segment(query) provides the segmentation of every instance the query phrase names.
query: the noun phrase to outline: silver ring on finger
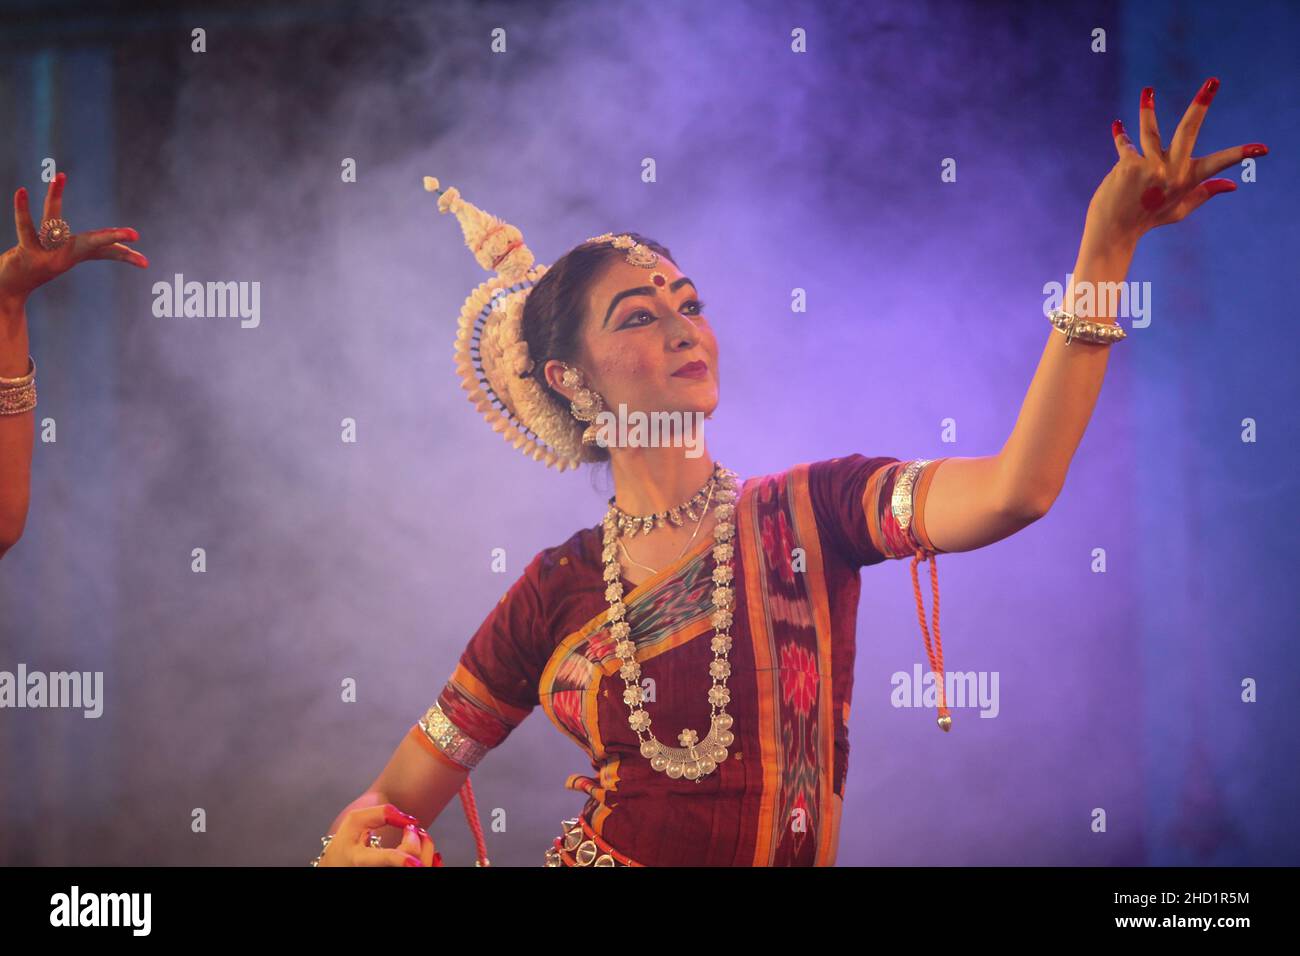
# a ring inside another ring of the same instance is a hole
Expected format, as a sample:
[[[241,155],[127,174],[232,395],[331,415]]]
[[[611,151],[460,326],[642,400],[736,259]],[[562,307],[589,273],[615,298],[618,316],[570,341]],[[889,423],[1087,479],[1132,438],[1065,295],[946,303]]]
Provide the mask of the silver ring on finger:
[[[369,846],[373,848],[381,848],[381,837],[377,834],[371,834],[369,837]]]
[[[65,244],[72,239],[72,232],[68,223],[59,217],[55,219],[47,219],[42,222],[39,233],[39,240],[42,247],[47,250],[53,250]]]

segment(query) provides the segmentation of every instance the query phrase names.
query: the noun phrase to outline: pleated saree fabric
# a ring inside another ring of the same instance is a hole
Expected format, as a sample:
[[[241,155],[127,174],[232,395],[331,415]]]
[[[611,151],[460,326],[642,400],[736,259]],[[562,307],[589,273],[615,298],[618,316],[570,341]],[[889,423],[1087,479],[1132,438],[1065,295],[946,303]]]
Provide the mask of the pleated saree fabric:
[[[672,778],[651,769],[628,722],[619,661],[607,624],[599,523],[536,555],[475,633],[433,707],[410,731],[437,758],[470,770],[539,705],[555,727],[579,748],[592,770],[568,775],[564,785],[588,795],[580,817],[610,846],[643,866],[829,866],[835,861],[849,751],[848,738],[861,568],[923,552],[938,554],[924,531],[924,502],[933,475],[945,459],[923,460],[902,506],[893,488],[909,461],[851,454],[744,480],[736,509],[733,565],[735,598],[728,686],[736,739],[726,760],[699,781]],[[625,606],[649,698],[645,705],[655,736],[674,747],[682,729],[709,730],[713,536],[703,532],[682,557],[636,587],[623,578]]]

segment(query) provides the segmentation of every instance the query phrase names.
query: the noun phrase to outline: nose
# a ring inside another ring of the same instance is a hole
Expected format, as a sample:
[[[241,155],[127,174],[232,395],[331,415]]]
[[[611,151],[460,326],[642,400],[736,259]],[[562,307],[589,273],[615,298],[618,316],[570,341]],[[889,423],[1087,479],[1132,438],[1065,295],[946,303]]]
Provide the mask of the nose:
[[[674,348],[682,350],[692,348],[701,341],[701,334],[694,324],[679,314],[674,314],[674,324],[665,327],[669,329],[670,340]]]

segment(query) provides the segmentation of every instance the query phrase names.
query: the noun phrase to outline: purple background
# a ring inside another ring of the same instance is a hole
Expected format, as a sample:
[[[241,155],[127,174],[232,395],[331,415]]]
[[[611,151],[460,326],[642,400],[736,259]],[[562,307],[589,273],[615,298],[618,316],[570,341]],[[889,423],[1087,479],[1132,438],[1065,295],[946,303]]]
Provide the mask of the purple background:
[[[450,361],[457,310],[483,274],[419,180],[428,173],[519,227],[543,263],[595,233],[635,229],[666,243],[699,287],[721,342],[722,403],[708,431],[712,455],[745,476],[853,452],[906,458],[994,454],[1007,439],[1047,338],[1042,286],[1071,271],[1090,193],[1116,159],[1108,125],[1118,115],[1136,135],[1140,87],[1154,84],[1165,139],[1206,75],[1223,81],[1196,152],[1264,140],[1258,181],[1143,239],[1128,279],[1153,283],[1153,323],[1117,346],[1093,420],[1051,514],[1007,541],[939,560],[946,668],[1000,673],[999,718],[955,708],[952,734],[938,732],[932,712],[890,706],[890,675],[925,660],[906,561],[864,570],[840,864],[1298,864],[1296,725],[1296,354],[1293,317],[1298,13],[1287,5],[1005,4],[712,3],[386,6],[338,3],[194,5],[126,19],[46,0],[0,37],[0,185],[43,195],[42,158],[69,173],[65,210],[74,229],[134,225],[150,270],[91,263],[36,293],[28,307],[42,418],[58,421],[58,443],[37,445],[26,535],[0,564],[0,669],[105,671],[106,712],[0,710],[0,864],[301,864],[438,693],[469,636],[534,554],[600,519],[609,487],[529,461],[488,430],[463,396]],[[538,710],[472,775],[484,824],[504,808],[507,832],[486,834],[493,863],[533,865],[585,797],[561,785],[590,763]],[[195,281],[260,281],[262,321],[154,318],[151,285],[178,272]],[[473,846],[456,800],[431,829],[450,865],[470,864]],[[339,680],[357,678],[359,702],[339,703]],[[343,416],[359,421],[357,445],[338,441]],[[208,53],[188,51],[194,26],[207,28]],[[358,183],[339,182],[342,158],[358,160]],[[190,572],[191,548],[207,548],[207,574]],[[490,53],[490,30],[507,29],[507,54]],[[808,53],[789,51],[794,26],[808,30]],[[958,160],[957,183],[939,181],[942,158]],[[808,290],[808,313],[790,313],[794,287]],[[1259,703],[1239,701],[1244,678],[1259,682]],[[1244,417],[1258,421],[1258,443],[1239,440]],[[644,156],[656,158],[658,182],[640,182]],[[1091,573],[1092,549],[1107,550],[1108,573]],[[507,574],[489,569],[495,547],[507,549]],[[190,832],[193,808],[206,809],[207,833]],[[1096,27],[1107,30],[1108,53],[1089,51]],[[1090,830],[1095,807],[1107,810],[1107,833]]]

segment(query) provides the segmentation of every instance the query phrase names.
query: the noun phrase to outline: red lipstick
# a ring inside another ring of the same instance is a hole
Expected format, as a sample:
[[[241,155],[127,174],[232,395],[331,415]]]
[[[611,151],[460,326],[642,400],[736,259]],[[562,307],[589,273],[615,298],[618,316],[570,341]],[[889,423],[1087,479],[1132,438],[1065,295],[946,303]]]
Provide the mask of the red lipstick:
[[[675,377],[679,377],[700,378],[707,374],[708,367],[704,362],[698,360],[685,364],[672,374]]]

